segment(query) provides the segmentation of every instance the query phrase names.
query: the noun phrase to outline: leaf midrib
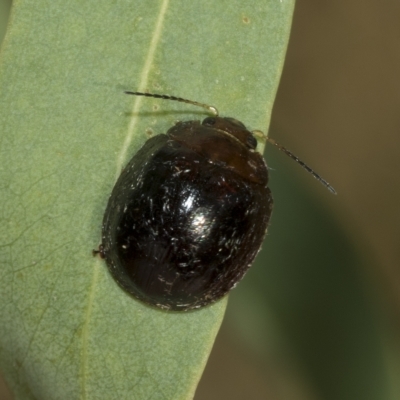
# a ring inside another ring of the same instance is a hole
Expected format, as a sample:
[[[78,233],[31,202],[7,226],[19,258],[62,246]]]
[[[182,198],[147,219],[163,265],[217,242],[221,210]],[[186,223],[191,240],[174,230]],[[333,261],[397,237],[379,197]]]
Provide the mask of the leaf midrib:
[[[81,372],[82,382],[81,380],[82,399],[87,399],[87,392],[86,388],[88,373],[88,352],[89,326],[93,309],[93,305],[95,296],[95,290],[99,277],[99,270],[100,266],[98,261],[95,261],[93,267],[93,273],[89,290],[87,308],[86,306],[85,320],[82,331],[82,349]],[[148,79],[154,59],[156,50],[160,39],[166,13],[169,4],[169,0],[163,0],[161,4],[157,19],[151,35],[151,39],[146,58],[142,71],[140,81],[137,90],[144,91],[148,84]],[[131,115],[132,115],[122,147],[117,157],[116,170],[116,179],[117,179],[125,161],[127,152],[133,138],[138,119],[138,114],[143,98],[136,96],[133,106]]]

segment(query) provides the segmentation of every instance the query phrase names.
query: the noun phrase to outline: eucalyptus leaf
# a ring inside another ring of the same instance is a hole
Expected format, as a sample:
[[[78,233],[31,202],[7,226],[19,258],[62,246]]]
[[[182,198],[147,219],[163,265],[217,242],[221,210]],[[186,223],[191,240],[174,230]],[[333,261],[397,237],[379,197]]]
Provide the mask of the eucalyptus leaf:
[[[195,312],[177,313],[160,311],[138,302],[121,290],[108,273],[104,262],[92,256],[92,250],[99,245],[102,218],[109,194],[121,169],[150,135],[164,132],[178,119],[203,119],[204,112],[187,105],[125,96],[123,90],[149,91],[177,95],[217,106],[222,114],[235,117],[251,128],[267,130],[289,35],[294,0],[245,1],[231,0],[190,2],[182,0],[101,1],[21,0],[14,2],[8,29],[0,54],[1,210],[0,247],[0,365],[16,399],[189,399],[193,396],[224,314],[227,299]]]

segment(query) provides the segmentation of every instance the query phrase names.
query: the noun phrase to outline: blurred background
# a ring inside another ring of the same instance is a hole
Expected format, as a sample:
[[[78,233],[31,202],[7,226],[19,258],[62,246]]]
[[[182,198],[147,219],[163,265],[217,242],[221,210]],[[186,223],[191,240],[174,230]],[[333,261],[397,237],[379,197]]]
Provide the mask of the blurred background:
[[[373,400],[400,399],[400,210],[400,23],[400,2],[363,0],[326,2],[303,0],[297,3],[286,61],[275,105],[269,134],[305,161],[334,186],[339,195],[333,196],[292,161],[274,148],[268,147],[266,153],[275,205],[272,221],[262,252],[244,280],[230,296],[227,314],[196,394],[195,400],[239,399],[298,400]],[[4,34],[11,0],[0,0],[0,42]],[[12,398],[0,379],[0,400]]]

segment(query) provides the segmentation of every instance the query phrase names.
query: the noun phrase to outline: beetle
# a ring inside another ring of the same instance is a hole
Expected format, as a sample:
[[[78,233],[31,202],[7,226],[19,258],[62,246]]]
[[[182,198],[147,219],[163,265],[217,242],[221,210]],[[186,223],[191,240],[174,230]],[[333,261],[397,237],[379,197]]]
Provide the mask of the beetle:
[[[157,94],[126,91],[128,95],[144,96],[184,102],[205,108],[213,114],[201,122],[195,120],[179,122],[168,130],[166,134],[159,134],[147,140],[122,171],[110,195],[103,219],[101,244],[96,252],[105,260],[111,275],[123,289],[141,301],[158,308],[177,311],[184,311],[204,307],[222,298],[241,280],[252,264],[263,243],[273,207],[273,200],[268,184],[268,168],[262,156],[257,150],[256,131],[252,132],[241,122],[233,118],[221,117],[215,107],[178,97]],[[335,193],[333,188],[310,168],[285,148],[271,139],[267,139],[309,171],[330,190]]]

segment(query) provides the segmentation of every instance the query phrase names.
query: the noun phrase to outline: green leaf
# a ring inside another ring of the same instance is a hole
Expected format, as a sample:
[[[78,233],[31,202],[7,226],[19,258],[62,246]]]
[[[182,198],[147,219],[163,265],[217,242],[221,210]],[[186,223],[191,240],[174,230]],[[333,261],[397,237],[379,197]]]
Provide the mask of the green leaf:
[[[9,15],[11,4],[11,0],[0,0],[0,46],[2,41],[5,34]]]
[[[9,28],[0,53],[1,211],[0,248],[0,365],[17,399],[187,399],[192,398],[223,316],[227,299],[204,309],[186,313],[170,313],[153,309],[133,299],[120,289],[110,276],[103,261],[93,257],[91,251],[99,245],[103,212],[114,182],[122,167],[151,134],[164,132],[178,119],[203,118],[204,112],[188,105],[124,96],[123,90],[151,91],[177,95],[217,106],[222,115],[233,116],[252,128],[267,130],[287,44],[294,1],[183,1],[93,1],[14,1]]]

